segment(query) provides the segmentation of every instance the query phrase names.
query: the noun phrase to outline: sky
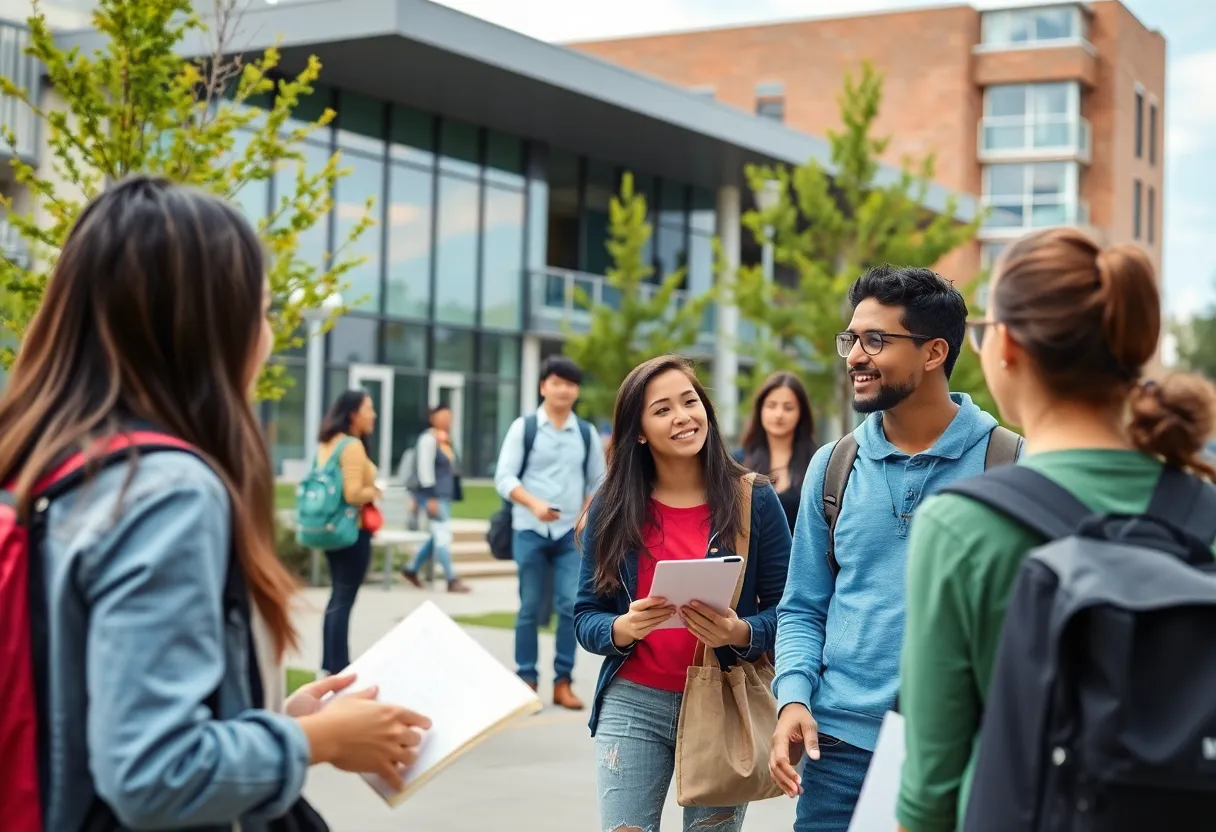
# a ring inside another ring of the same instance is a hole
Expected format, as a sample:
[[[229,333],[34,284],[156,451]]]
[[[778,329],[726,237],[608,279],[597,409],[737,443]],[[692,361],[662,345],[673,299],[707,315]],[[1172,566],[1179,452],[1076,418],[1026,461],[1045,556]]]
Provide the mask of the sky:
[[[1164,274],[1166,303],[1172,315],[1182,317],[1216,304],[1216,249],[1210,232],[1216,220],[1216,67],[1216,3],[1199,0],[1124,0],[1125,5],[1147,26],[1163,31],[1168,49],[1165,138],[1166,172],[1164,215]],[[677,30],[944,5],[950,2],[915,0],[749,0],[617,0],[593,3],[564,0],[437,0],[442,4],[545,41],[567,41],[618,37]],[[978,1],[971,3],[979,9],[1042,4],[1033,0]]]

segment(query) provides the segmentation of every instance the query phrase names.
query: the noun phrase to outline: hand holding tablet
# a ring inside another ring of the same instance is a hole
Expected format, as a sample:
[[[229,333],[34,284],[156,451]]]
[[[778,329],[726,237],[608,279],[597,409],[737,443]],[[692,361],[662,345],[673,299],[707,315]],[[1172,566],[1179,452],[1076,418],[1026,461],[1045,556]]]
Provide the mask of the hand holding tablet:
[[[743,565],[743,559],[737,556],[686,560],[661,561],[657,563],[650,593],[651,597],[665,599],[666,605],[678,610],[696,601],[718,612],[729,611]],[[655,629],[683,628],[687,624],[679,615],[673,615]]]

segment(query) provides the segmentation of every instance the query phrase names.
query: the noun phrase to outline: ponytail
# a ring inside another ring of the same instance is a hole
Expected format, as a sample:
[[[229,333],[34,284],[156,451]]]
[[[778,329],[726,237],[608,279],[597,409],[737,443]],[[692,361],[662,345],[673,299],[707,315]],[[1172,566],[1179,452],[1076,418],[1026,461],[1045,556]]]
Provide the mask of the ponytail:
[[[1205,379],[1196,375],[1179,373],[1169,375],[1157,381],[1148,381],[1135,386],[1130,399],[1129,435],[1135,447],[1142,452],[1161,458],[1164,462],[1211,480],[1216,480],[1216,468],[1200,455],[1216,424],[1216,388]]]

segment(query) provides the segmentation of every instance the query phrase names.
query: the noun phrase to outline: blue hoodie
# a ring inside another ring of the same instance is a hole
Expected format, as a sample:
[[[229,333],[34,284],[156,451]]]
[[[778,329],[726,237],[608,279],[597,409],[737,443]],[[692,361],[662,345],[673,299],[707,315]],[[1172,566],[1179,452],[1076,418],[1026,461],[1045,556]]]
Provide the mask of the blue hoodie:
[[[785,591],[777,613],[775,694],[781,706],[797,702],[809,706],[821,733],[872,752],[884,714],[894,706],[898,687],[899,657],[904,628],[906,551],[910,516],[923,499],[953,481],[983,472],[989,435],[998,422],[963,394],[950,394],[960,407],[950,425],[929,450],[910,457],[886,440],[880,412],[869,417],[857,429],[858,453],[836,524],[836,554],[841,569],[834,581],[826,559],[828,532],[822,500],[826,468],[833,444],[818,449],[804,482]]]

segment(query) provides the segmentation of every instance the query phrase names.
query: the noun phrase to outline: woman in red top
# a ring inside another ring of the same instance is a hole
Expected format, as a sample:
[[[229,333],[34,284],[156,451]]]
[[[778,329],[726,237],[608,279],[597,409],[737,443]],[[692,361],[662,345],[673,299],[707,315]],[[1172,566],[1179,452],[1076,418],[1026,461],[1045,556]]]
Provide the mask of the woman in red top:
[[[601,829],[658,829],[673,771],[676,733],[687,670],[699,642],[714,650],[724,668],[741,659],[752,663],[774,648],[777,606],[785,585],[791,538],[783,509],[768,481],[758,477],[752,500],[750,547],[738,609],[717,611],[697,603],[680,610],[649,594],[657,561],[729,555],[740,526],[741,480],[748,472],[733,459],[719,431],[713,407],[689,364],[677,356],[663,356],[641,364],[627,377],[618,394],[606,477],[591,505],[581,541],[584,557],[574,621],[577,638],[586,650],[605,656],[592,709],[591,730],[596,738]],[[746,806],[685,808],[683,828],[739,832]],[[686,627],[657,629],[675,614],[681,617]],[[697,730],[722,730],[723,726],[706,724]]]

